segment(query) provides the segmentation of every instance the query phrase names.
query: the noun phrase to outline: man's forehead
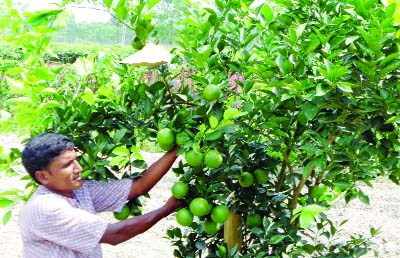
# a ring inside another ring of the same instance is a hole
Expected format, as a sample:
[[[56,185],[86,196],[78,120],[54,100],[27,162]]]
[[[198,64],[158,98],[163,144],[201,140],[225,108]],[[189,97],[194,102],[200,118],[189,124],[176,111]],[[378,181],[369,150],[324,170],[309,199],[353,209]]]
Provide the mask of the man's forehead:
[[[57,157],[54,158],[57,159],[68,159],[72,157],[76,157],[76,151],[73,149],[65,149],[67,150],[63,150]]]

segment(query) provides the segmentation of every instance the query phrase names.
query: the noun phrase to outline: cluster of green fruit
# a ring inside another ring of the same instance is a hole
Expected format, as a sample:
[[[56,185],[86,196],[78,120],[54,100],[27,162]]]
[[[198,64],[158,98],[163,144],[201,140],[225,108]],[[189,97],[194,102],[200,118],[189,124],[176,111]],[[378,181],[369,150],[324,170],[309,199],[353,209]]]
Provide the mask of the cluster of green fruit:
[[[190,226],[192,223],[195,216],[199,218],[205,218],[202,224],[203,230],[206,233],[210,235],[217,233],[220,227],[221,223],[223,223],[228,219],[229,213],[229,208],[224,205],[218,205],[214,206],[210,203],[203,197],[196,197],[190,201],[188,208],[181,208],[176,214],[176,219],[179,224],[183,226]],[[184,199],[188,195],[189,191],[189,185],[181,181],[177,181],[171,188],[172,194],[176,199]]]
[[[222,205],[216,205],[215,207],[202,197],[197,197],[190,200],[188,207],[180,209],[176,215],[177,222],[183,226],[189,226],[193,223],[194,215],[202,220],[203,231],[210,235],[214,234],[219,231],[220,224],[225,222],[228,217],[229,211],[229,207]],[[192,167],[204,166],[209,169],[215,169],[220,167],[223,163],[223,157],[219,151],[215,149],[209,149],[204,153],[200,150],[191,148],[186,150],[184,154],[184,157],[187,164]],[[237,179],[241,187],[246,188],[251,187],[254,183],[263,184],[268,180],[268,173],[265,169],[257,168],[252,172],[242,172]],[[169,128],[162,128],[157,135],[157,140],[160,147],[166,151],[172,149],[175,144],[181,146],[185,143],[176,139],[185,139],[188,137],[176,137],[173,130]],[[178,199],[184,199],[189,194],[189,186],[186,182],[179,181],[173,185],[171,190],[174,197]],[[247,215],[246,220],[246,225],[250,227],[255,227],[261,224],[261,218],[257,213]]]
[[[209,150],[204,154],[200,151],[193,149],[191,149],[185,152],[185,159],[188,165],[194,167],[202,165],[204,161],[205,166],[212,169],[217,168],[221,166],[223,162],[223,158],[221,154],[218,150],[212,149]],[[176,144],[181,145],[185,144],[182,142],[176,141],[176,139],[181,139],[184,137],[176,138],[174,133],[172,129],[168,128],[163,128],[158,131],[157,136],[157,141],[161,149],[167,151],[171,150]]]
[[[188,207],[180,209],[176,214],[176,219],[179,224],[183,226],[190,226],[192,223],[195,216],[203,220],[202,225],[203,231],[208,234],[211,235],[215,234],[219,230],[221,223],[224,223],[228,219],[229,211],[228,207],[221,205],[214,206],[202,197],[197,197],[190,200]],[[215,149],[208,149],[204,155],[201,151],[193,149],[187,149],[184,155],[186,162],[189,166],[196,167],[204,164],[207,168],[212,169],[220,167],[223,162],[223,158],[220,152]],[[176,137],[172,129],[168,128],[162,128],[157,135],[157,142],[162,149],[167,151],[173,148],[174,144],[183,145],[178,139],[186,138],[184,137]],[[187,197],[189,192],[189,184],[178,180],[172,187],[172,195],[177,199],[183,199]]]

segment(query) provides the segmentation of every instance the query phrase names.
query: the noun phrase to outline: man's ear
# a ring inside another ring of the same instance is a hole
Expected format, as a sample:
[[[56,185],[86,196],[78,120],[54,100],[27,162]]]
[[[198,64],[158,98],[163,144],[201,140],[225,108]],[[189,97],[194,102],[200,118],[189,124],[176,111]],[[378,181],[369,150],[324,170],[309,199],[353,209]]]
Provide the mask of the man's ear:
[[[44,185],[46,185],[48,183],[49,177],[49,173],[45,170],[39,170],[41,171],[37,171],[36,170],[35,175],[38,181],[42,183]]]

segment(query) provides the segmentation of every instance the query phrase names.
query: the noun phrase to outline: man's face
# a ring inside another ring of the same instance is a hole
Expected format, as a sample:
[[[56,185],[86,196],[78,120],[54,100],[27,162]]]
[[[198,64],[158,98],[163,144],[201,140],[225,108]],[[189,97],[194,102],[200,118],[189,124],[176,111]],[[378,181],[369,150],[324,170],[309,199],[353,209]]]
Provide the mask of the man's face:
[[[72,197],[72,191],[82,186],[83,182],[81,176],[82,168],[78,162],[75,150],[64,150],[61,154],[53,159],[49,165],[45,170],[40,172],[46,173],[41,177],[45,177],[41,180],[42,184],[52,191],[68,197]]]

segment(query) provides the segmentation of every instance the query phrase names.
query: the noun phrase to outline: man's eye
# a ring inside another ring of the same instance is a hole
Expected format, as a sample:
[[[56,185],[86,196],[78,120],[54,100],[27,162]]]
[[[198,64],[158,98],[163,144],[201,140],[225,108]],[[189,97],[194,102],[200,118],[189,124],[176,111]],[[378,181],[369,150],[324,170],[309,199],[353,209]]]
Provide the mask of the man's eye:
[[[70,161],[64,165],[66,166],[64,167],[68,167],[72,165],[74,161],[72,161],[74,160]]]

